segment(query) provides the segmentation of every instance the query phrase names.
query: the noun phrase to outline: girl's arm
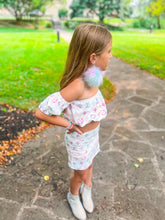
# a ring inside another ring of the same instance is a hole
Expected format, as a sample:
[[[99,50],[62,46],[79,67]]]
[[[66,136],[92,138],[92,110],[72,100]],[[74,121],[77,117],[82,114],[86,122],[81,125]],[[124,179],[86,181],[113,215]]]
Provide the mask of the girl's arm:
[[[76,79],[66,87],[60,91],[61,96],[68,102],[71,102],[79,98],[82,94],[84,90],[84,86],[83,82],[79,79]],[[56,115],[52,115],[50,116],[45,114],[38,108],[36,111],[35,116],[41,120],[42,120],[54,125],[58,125],[64,127],[68,127],[69,125],[69,121],[66,119],[60,116]],[[79,133],[79,134],[83,134],[82,133],[78,127],[79,126],[74,125],[72,129],[70,130],[71,132],[75,131]]]

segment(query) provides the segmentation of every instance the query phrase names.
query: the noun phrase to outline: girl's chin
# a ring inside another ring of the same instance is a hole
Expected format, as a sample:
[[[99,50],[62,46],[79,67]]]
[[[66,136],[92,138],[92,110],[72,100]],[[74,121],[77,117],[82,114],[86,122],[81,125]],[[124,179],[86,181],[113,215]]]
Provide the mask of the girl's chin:
[[[108,66],[100,69],[102,70],[103,71],[107,70]]]

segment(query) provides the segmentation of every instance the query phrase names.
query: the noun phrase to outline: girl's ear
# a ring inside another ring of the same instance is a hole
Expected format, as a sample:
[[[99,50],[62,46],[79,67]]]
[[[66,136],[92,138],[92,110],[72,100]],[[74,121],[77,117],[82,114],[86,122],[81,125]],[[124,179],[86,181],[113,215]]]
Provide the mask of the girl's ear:
[[[93,64],[94,66],[96,59],[96,54],[94,53],[93,52],[90,56],[90,60],[91,64]]]

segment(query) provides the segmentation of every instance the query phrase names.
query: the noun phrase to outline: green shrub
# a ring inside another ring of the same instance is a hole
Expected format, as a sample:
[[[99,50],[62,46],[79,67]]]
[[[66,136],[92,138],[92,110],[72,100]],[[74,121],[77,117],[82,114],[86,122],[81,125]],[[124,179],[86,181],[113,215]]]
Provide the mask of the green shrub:
[[[76,27],[81,23],[77,21],[67,20],[63,22],[64,26],[69,29],[73,29],[74,31],[75,27]]]
[[[133,27],[134,28],[141,28],[141,26],[139,20],[137,20],[133,21],[133,25],[132,23]]]
[[[141,28],[150,29],[150,28],[152,24],[154,28],[157,28],[157,19],[155,18],[142,18],[144,17],[137,19],[133,21],[133,25],[132,23],[133,28]]]
[[[68,10],[65,8],[61,8],[58,10],[58,14],[59,18],[63,18],[64,16],[64,18],[68,16]]]
[[[157,24],[155,19],[149,18],[145,19],[147,18],[141,18],[139,21],[142,28],[150,29],[150,28],[152,24],[154,28],[157,28]]]
[[[46,28],[53,28],[53,26],[52,22],[48,21],[47,21],[45,25]]]

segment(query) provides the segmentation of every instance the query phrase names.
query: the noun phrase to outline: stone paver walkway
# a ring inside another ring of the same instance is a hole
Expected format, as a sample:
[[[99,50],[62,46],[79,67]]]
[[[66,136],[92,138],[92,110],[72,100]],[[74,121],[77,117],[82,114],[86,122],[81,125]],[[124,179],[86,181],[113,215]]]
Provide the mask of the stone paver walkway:
[[[95,205],[95,209],[93,213],[88,215],[88,219],[95,220],[165,220],[165,81],[159,79],[150,74],[138,69],[113,57],[106,75],[113,83],[116,87],[117,93],[112,102],[107,104],[108,114],[106,120],[102,121],[100,135],[101,151],[96,158],[95,162],[93,180],[93,196]],[[67,155],[64,144],[64,129],[59,127],[53,127],[40,134],[40,138],[30,141],[24,145],[22,154],[16,157],[14,165],[4,168],[0,168],[0,220],[63,220],[74,219],[67,203],[66,196],[69,186],[69,179],[72,173],[67,164]],[[45,175],[50,177],[49,181],[43,180]],[[142,157],[143,161],[141,164],[137,159]],[[135,167],[136,163],[140,167]]]

